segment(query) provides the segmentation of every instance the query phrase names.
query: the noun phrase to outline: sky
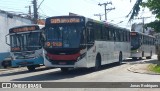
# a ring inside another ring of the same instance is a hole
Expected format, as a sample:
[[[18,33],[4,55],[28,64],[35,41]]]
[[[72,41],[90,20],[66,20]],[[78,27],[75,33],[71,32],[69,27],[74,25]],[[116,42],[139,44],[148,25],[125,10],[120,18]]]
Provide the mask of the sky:
[[[38,10],[39,14],[41,15],[50,17],[51,16],[55,16],[68,15],[70,11],[72,13],[73,13],[97,20],[101,19],[97,16],[95,16],[95,14],[104,14],[104,6],[100,6],[97,4],[102,3],[112,2],[112,6],[111,4],[108,4],[106,8],[115,8],[115,9],[111,11],[107,11],[107,22],[110,22],[119,26],[122,27],[130,29],[131,28],[131,24],[136,23],[140,23],[143,21],[140,19],[136,19],[134,20],[130,23],[128,23],[129,18],[128,18],[125,16],[129,13],[133,6],[136,0],[44,0],[39,9]],[[29,8],[28,10],[28,6],[31,6],[32,12],[33,14],[33,6],[32,1],[34,0],[0,0],[0,8],[1,10],[18,12],[21,13],[26,13],[27,15]],[[151,17],[146,19],[145,18],[145,23],[147,23],[155,20],[154,15],[152,15],[150,11],[146,8],[145,9],[141,9],[141,10],[138,17]],[[39,7],[39,5],[43,0],[37,0]],[[102,15],[102,20],[106,20],[103,18],[106,16]]]

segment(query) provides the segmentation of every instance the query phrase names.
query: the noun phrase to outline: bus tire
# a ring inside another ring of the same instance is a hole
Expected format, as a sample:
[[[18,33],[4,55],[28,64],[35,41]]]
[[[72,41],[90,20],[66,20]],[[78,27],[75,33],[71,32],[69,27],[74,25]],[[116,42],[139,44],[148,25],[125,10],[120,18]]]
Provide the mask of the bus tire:
[[[5,61],[2,61],[1,66],[2,64],[2,67],[6,69],[8,67],[5,65]]]
[[[32,65],[31,66],[27,66],[28,71],[35,71],[35,69],[36,67]]]
[[[142,57],[144,57],[144,50],[142,53]]]
[[[69,68],[60,68],[61,70],[61,72],[68,72],[69,70]]]
[[[7,67],[8,66],[4,66],[2,67],[6,69]]]
[[[147,56],[146,59],[151,59],[152,55],[152,50],[150,53],[150,56]]]
[[[146,59],[151,59],[151,56],[147,56]]]
[[[132,60],[135,61],[137,60],[137,57],[132,57]]]
[[[139,60],[142,60],[142,57],[139,57]]]
[[[121,65],[123,60],[123,56],[121,51],[119,54],[119,60],[118,64]]]
[[[96,71],[100,70],[101,64],[101,57],[99,53],[96,57],[96,60],[94,70]]]

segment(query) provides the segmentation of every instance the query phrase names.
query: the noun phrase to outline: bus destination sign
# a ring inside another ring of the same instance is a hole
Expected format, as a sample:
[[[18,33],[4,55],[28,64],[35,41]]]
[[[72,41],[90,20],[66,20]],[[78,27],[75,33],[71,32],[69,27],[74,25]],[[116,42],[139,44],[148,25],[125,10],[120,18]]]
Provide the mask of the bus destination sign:
[[[22,32],[26,32],[31,31],[38,30],[36,26],[31,26],[29,27],[24,27],[14,28],[10,29],[10,33],[15,33]]]
[[[55,19],[51,19],[50,22],[50,23],[54,24],[63,23],[79,23],[80,22],[80,18],[53,18]]]
[[[131,35],[136,35],[136,32],[131,32]]]

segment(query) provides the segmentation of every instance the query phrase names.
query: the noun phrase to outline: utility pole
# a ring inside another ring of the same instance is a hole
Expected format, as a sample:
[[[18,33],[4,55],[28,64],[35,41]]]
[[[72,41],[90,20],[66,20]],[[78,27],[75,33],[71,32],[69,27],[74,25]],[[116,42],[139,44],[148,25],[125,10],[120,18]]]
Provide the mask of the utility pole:
[[[31,6],[29,6],[29,17],[31,20]]]
[[[34,18],[34,23],[37,24],[38,16],[37,4],[37,0],[33,0],[33,7],[34,13],[34,17],[33,20]]]
[[[105,3],[99,4],[101,3],[97,4],[100,6],[104,5],[105,15],[105,20],[107,20],[107,12],[108,10],[112,10],[116,8],[112,8],[108,9],[105,7],[109,4],[113,5],[112,4],[112,2],[109,2]]]
[[[31,15],[31,6],[27,6],[24,8],[28,8],[29,9],[28,12],[28,18],[31,19],[32,18]]]
[[[143,34],[144,32],[144,19],[151,18],[149,17],[142,17],[138,18],[134,18],[137,19],[142,19],[142,24]]]
[[[100,14],[94,14],[94,16],[99,16],[100,20],[103,18],[101,17],[105,14],[102,14],[98,13]]]

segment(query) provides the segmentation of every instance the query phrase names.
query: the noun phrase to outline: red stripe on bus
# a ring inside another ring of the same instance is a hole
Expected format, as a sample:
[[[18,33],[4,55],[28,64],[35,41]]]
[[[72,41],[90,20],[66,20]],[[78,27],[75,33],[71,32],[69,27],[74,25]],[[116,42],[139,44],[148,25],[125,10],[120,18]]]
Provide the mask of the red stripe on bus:
[[[77,59],[80,55],[80,53],[73,54],[69,55],[59,55],[51,54],[47,53],[47,57],[48,55],[49,59],[54,60],[63,60],[68,61],[73,60],[77,60]]]

